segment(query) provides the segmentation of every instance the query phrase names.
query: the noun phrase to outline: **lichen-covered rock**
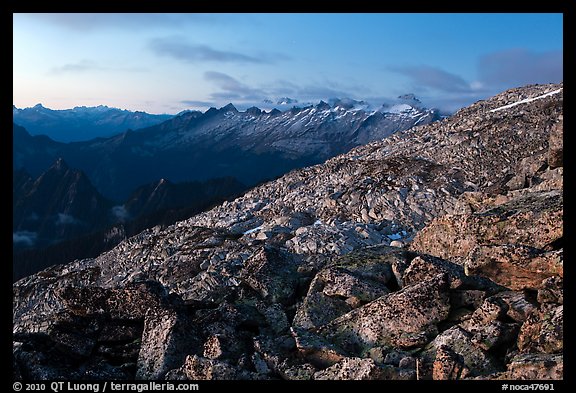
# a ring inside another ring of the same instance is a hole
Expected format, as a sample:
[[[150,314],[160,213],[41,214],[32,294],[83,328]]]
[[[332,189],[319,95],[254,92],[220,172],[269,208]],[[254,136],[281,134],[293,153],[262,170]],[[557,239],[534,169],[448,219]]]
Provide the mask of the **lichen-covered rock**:
[[[429,362],[433,362],[439,347],[445,346],[456,354],[462,356],[464,365],[470,370],[470,376],[489,374],[500,370],[501,366],[495,358],[487,352],[476,345],[472,340],[473,335],[457,325],[439,334],[430,344],[428,348],[423,354],[423,358]]]
[[[537,301],[542,304],[548,303],[563,304],[563,278],[556,276],[554,276],[543,280],[538,291],[537,297]]]
[[[551,127],[549,141],[548,160],[548,164],[551,168],[562,167],[563,165],[563,115],[560,115],[557,122]]]
[[[256,373],[246,371],[233,366],[225,362],[205,358],[195,355],[186,357],[185,361],[181,368],[170,372],[168,376],[172,379],[203,380],[241,380],[264,379]]]
[[[381,368],[376,365],[371,359],[351,358],[345,358],[336,364],[324,370],[318,372],[314,374],[314,379],[319,380],[377,380],[382,378],[382,373]]]
[[[441,345],[437,348],[433,366],[432,379],[437,380],[456,380],[464,378],[468,375],[469,371],[464,362],[464,358],[445,345]]]
[[[329,367],[348,356],[348,353],[338,346],[329,341],[322,336],[309,332],[304,329],[292,327],[291,331],[296,343],[296,347],[303,358],[313,365],[319,367]]]
[[[518,380],[560,380],[564,378],[563,369],[563,354],[522,354],[513,358],[508,366],[508,371],[505,376],[505,379]]]
[[[405,369],[401,369],[391,366],[377,366],[372,359],[358,358],[345,358],[336,364],[324,370],[314,373],[314,380],[405,380],[414,379],[415,373]]]
[[[268,299],[272,302],[276,303],[288,302],[294,295],[297,289],[299,282],[297,272],[297,266],[292,259],[280,250],[273,248],[264,248],[251,256],[246,262],[239,276],[263,297]]]
[[[464,262],[470,274],[477,274],[488,277],[499,284],[514,290],[521,290],[525,288],[538,288],[543,279],[556,275],[563,276],[563,250],[543,252],[528,246],[520,245],[491,245],[489,246],[477,246],[469,253]]]
[[[412,286],[406,287],[402,290],[382,297],[340,317],[320,329],[320,333],[350,352],[359,353],[372,347],[382,345],[390,345],[403,348],[408,348],[425,344],[433,334],[437,323],[443,321],[448,316],[449,310],[448,280],[445,274],[441,274],[429,280]]]
[[[336,297],[332,297],[327,295],[322,292],[317,292],[309,294],[298,308],[293,322],[293,326],[300,327],[308,329],[322,326],[330,322],[340,316],[345,314],[353,309],[353,306],[348,303],[344,300]]]
[[[506,315],[515,321],[521,323],[525,321],[528,317],[537,308],[534,304],[528,300],[525,292],[513,291],[505,291],[497,294],[492,297],[494,300],[499,299],[506,304]]]
[[[563,351],[563,305],[556,307],[546,307],[531,314],[522,325],[518,339],[518,347],[520,351],[525,352],[557,353]]]
[[[563,237],[563,209],[562,192],[557,190],[552,191],[534,192],[519,196],[494,207],[469,214],[444,216],[436,219],[427,227],[418,233],[410,246],[411,250],[426,253],[450,260],[463,261],[477,246],[500,246],[511,245],[531,247],[535,249],[543,250]],[[501,273],[513,273],[515,272],[503,269]],[[475,255],[474,259],[483,256],[481,252]]]
[[[174,310],[168,309],[161,309],[148,312],[145,319],[142,343],[138,359],[136,377],[138,379],[162,379],[168,371],[180,365],[189,353],[198,352],[200,343],[198,341],[193,324],[188,320],[186,316]]]

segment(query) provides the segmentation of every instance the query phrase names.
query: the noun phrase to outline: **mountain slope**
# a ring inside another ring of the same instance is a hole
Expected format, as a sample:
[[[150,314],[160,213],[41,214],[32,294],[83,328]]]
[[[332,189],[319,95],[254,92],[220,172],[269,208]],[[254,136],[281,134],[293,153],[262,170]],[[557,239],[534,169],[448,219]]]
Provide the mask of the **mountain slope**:
[[[38,104],[35,107],[20,109],[13,106],[13,121],[24,127],[33,135],[45,135],[54,140],[65,142],[88,140],[98,137],[108,137],[125,131],[129,129],[135,129],[147,127],[160,123],[171,118],[173,115],[154,115],[139,111],[133,112],[105,106],[91,107],[76,107],[72,109],[60,110],[53,110]]]
[[[21,169],[13,172],[13,276],[17,279],[29,275],[54,264],[66,262],[81,258],[93,257],[109,249],[125,238],[155,225],[168,225],[196,214],[241,193],[247,188],[233,178],[213,179],[209,181],[173,184],[163,179],[158,182],[144,186],[134,192],[123,204],[115,205],[100,195],[82,172],[68,167],[64,160],[59,159],[36,179]]]
[[[15,172],[13,180],[13,228],[15,239],[23,238],[21,234],[26,233],[33,237],[35,245],[44,245],[70,237],[90,232],[111,223],[110,210],[113,205],[97,192],[83,173],[69,168],[63,159],[59,159],[45,172],[41,176],[34,180],[28,175],[22,172]],[[30,247],[29,241],[22,240]],[[18,246],[16,240],[13,245]]]
[[[99,378],[186,379],[561,379],[563,375],[562,204],[562,134],[563,128],[562,85],[537,85],[514,89],[475,104],[442,121],[412,129],[354,149],[323,164],[291,172],[218,207],[163,229],[146,230],[99,257],[49,269],[14,284],[14,329],[16,376],[42,378],[79,378],[86,375]],[[75,327],[73,343],[69,340],[71,319]],[[80,360],[73,363],[65,359],[73,353]],[[51,353],[44,348],[60,348]]]

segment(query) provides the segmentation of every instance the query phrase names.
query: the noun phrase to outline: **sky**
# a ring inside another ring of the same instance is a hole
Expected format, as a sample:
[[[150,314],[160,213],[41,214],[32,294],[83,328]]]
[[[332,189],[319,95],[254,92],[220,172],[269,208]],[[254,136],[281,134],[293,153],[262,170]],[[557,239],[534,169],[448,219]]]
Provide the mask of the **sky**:
[[[231,102],[240,110],[254,105],[264,109],[275,106],[263,100],[276,101],[283,97],[314,103],[332,98],[351,98],[379,105],[402,94],[413,93],[427,106],[452,111],[510,88],[535,83],[557,83],[563,80],[563,14],[359,14],[92,14],[13,14],[13,104],[21,109],[39,104],[55,109],[103,105],[124,109],[173,114],[188,109],[205,110],[212,106],[219,108]]]

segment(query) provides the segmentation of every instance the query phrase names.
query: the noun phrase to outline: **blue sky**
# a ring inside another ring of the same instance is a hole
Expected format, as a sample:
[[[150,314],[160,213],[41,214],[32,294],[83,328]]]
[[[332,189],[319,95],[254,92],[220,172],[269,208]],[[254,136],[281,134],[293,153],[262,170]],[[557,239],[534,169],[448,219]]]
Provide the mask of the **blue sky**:
[[[13,103],[20,108],[40,104],[55,109],[102,105],[154,113],[176,113],[185,109],[206,109],[212,106],[220,107],[232,101],[239,109],[254,105],[265,108],[264,99],[294,98],[302,102],[317,102],[321,99],[349,97],[380,104],[401,94],[414,93],[427,105],[453,110],[512,87],[533,83],[560,82],[563,77],[563,14],[521,14],[13,14]]]

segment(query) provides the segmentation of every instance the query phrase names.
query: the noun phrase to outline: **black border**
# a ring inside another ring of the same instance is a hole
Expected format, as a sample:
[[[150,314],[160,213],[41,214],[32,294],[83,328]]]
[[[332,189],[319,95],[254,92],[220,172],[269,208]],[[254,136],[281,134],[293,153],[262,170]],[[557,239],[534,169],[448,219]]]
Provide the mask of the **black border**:
[[[8,0],[7,9],[2,16],[2,26],[11,30],[13,13],[42,12],[169,12],[180,13],[184,12],[245,13],[279,12],[360,13],[364,12],[449,13],[498,13],[564,13],[564,47],[570,48],[564,51],[564,70],[576,70],[573,63],[576,57],[575,34],[573,30],[573,5],[571,1],[550,0],[537,2],[512,0],[505,1],[483,0],[438,3],[433,1],[409,0],[351,2],[311,0],[307,1],[297,0],[258,3],[241,1],[205,1],[182,0],[178,1],[124,0],[111,2],[97,1],[79,1],[37,2]],[[257,390],[268,391],[275,387],[336,389],[365,388],[369,389],[390,388],[406,388],[450,390],[461,392],[465,389],[478,388],[485,392],[502,391],[502,384],[529,384],[531,381],[471,381],[198,381],[201,392],[207,389]],[[573,331],[572,316],[570,311],[564,318],[565,343],[564,356],[564,381],[552,381],[555,391],[564,391],[568,387],[576,388],[573,362],[575,353]],[[573,310],[574,298],[574,253],[568,245],[565,259],[569,262],[566,266],[564,305]],[[568,154],[564,156],[565,179],[569,179],[564,190],[564,197],[569,202],[576,201],[574,192],[571,188],[573,175],[572,157]],[[565,112],[565,145],[572,146],[569,142],[576,130],[571,110]],[[10,354],[7,363],[12,364],[11,348],[12,324],[10,318],[6,318],[6,331],[2,336],[6,343],[6,354]],[[6,313],[12,308],[11,274],[4,274],[5,285]],[[569,73],[563,82],[569,86],[563,93],[570,103],[571,90],[569,81],[574,77]],[[565,223],[573,222],[571,217],[572,203],[567,203],[565,207]],[[8,123],[10,103],[4,103],[6,132],[13,126]],[[11,167],[12,150],[2,155],[6,168]],[[574,232],[570,225],[565,225],[565,236],[571,240]],[[12,392],[13,375],[7,378],[9,386],[0,383]],[[41,381],[49,392],[50,381]],[[3,41],[7,43],[12,34],[10,30]],[[7,249],[12,249],[7,237],[6,233]],[[99,382],[101,393],[103,382]],[[10,262],[4,261],[5,267]],[[4,98],[11,97],[5,93]]]

